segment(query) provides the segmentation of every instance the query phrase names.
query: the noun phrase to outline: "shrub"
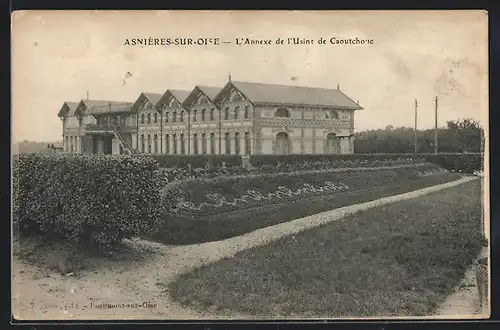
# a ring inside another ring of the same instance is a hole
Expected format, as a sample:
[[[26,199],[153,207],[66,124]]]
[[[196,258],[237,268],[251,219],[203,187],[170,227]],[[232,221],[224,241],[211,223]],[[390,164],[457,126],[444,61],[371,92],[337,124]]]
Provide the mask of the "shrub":
[[[455,154],[426,154],[425,156],[426,160],[448,170],[452,170],[457,172],[472,173],[476,171],[483,171],[484,158],[483,154],[479,153],[463,153],[459,154],[457,153]]]
[[[103,248],[108,248],[126,238],[143,233],[152,233],[156,231],[162,210],[161,201],[161,183],[157,179],[159,175],[158,163],[149,157],[116,156],[106,155],[55,155],[25,154],[14,158],[13,179],[13,212],[15,224],[21,235],[37,234],[45,238],[67,240],[73,243],[86,242],[97,244]]]
[[[286,164],[293,165],[318,163],[327,164],[332,164],[345,162],[355,164],[367,164],[374,163],[374,164],[390,162],[402,162],[411,163],[424,160],[423,157],[413,157],[412,155],[404,154],[353,154],[331,155],[326,155],[319,154],[315,155],[250,155],[250,163],[254,166],[258,167],[267,166],[281,166]]]
[[[223,166],[223,161],[226,167],[238,166],[242,166],[242,159],[240,155],[147,155],[158,161],[160,167],[173,168],[189,168],[190,165],[193,168],[198,168],[215,167],[219,168]]]
[[[254,155],[250,156],[250,162],[253,166],[261,169],[267,172],[275,171],[279,168],[288,170],[309,169],[318,169],[325,166],[338,167],[374,167],[388,165],[405,164],[409,164],[427,161],[440,166],[448,170],[453,170],[459,172],[471,173],[475,171],[481,171],[483,167],[483,155],[479,153],[441,153],[439,154],[356,154],[332,155]]]

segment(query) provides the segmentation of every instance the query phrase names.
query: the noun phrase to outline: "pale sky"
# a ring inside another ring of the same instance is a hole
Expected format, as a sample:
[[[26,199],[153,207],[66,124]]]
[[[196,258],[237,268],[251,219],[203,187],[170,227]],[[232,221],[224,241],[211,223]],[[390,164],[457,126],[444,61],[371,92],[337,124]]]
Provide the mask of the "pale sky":
[[[339,88],[365,108],[355,114],[355,131],[382,128],[388,125],[413,127],[414,99],[419,99],[418,128],[431,128],[434,124],[434,96],[439,96],[439,125],[444,126],[446,121],[467,117],[480,120],[483,126],[487,126],[488,102],[487,14],[483,11],[411,11],[261,12],[105,11],[30,11],[14,13],[12,31],[13,141],[27,140],[46,141],[61,140],[62,124],[57,115],[64,101],[80,101],[89,90],[90,99],[124,101],[135,101],[141,92],[162,93],[168,88],[191,90],[197,85],[225,86],[230,72],[233,80],[330,88]],[[211,46],[125,46],[125,38],[159,38],[192,37],[216,37],[233,43]],[[373,39],[373,45],[318,45],[317,40],[322,37]],[[275,45],[277,37],[302,37],[314,40],[314,45]],[[253,39],[271,39],[272,45],[237,46],[234,39],[247,37]]]

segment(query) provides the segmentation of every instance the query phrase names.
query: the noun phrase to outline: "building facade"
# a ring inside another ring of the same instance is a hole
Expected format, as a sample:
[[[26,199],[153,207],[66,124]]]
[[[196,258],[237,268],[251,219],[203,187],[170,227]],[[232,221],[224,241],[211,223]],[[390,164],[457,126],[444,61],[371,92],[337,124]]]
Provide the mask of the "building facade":
[[[363,108],[338,89],[329,89],[230,81],[224,87],[196,86],[192,91],[168,90],[164,94],[142,93],[134,103],[123,102],[83,100],[78,103],[65,101],[58,115],[63,121],[63,151],[78,153],[106,153],[119,154],[128,153],[193,155],[202,154],[353,154],[354,112]]]

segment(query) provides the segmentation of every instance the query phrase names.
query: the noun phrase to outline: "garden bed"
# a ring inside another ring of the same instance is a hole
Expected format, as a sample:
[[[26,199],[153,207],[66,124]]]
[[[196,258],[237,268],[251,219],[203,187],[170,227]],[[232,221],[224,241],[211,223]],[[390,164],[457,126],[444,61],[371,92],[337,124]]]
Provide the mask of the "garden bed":
[[[243,234],[261,228],[332,209],[352,204],[359,203],[455,180],[461,177],[459,174],[447,172],[432,164],[418,166],[364,171],[326,172],[316,172],[291,175],[245,177],[209,182],[189,182],[168,192],[177,198],[164,198],[166,211],[163,216],[163,223],[154,239],[169,244],[188,244],[219,240]]]

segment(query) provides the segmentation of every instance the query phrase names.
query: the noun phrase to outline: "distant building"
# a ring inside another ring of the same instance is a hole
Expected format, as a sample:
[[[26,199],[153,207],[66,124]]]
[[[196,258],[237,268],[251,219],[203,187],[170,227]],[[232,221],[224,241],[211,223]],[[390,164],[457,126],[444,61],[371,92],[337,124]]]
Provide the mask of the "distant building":
[[[59,154],[64,152],[64,148],[63,143],[52,143],[54,144],[50,144],[47,146],[51,153],[55,154]]]
[[[87,153],[100,153],[191,154],[348,154],[353,153],[354,111],[364,109],[338,89],[330,89],[229,81],[224,87],[196,86],[192,91],[168,90],[164,94],[141,93],[135,102],[126,102],[83,100],[79,102],[65,102],[58,113],[63,122],[64,152]]]

